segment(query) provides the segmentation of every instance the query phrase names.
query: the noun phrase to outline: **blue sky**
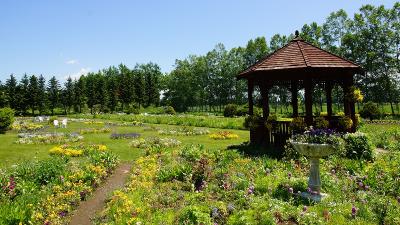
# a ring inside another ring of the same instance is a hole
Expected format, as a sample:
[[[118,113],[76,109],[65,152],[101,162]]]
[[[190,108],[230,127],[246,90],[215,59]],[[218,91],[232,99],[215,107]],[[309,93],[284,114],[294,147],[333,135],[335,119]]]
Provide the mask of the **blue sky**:
[[[49,1],[39,0],[32,1],[12,0],[0,0],[0,80],[4,81],[13,72],[19,79],[23,73],[38,75],[42,74],[47,78],[54,76],[62,80],[69,76],[75,76],[88,71],[95,71],[121,62],[131,67],[138,63],[154,62],[159,64],[164,72],[170,71],[173,67],[175,59],[181,59],[191,54],[204,54],[218,43],[223,43],[228,48],[245,45],[249,39],[264,35],[268,39],[275,33],[287,34],[292,33],[306,23],[316,22],[322,23],[330,12],[343,8],[352,16],[363,4],[385,5],[392,8],[394,1],[350,0],[352,1],[340,0],[335,1],[311,0],[294,1],[290,0],[271,1],[263,0],[204,0],[200,1],[182,0],[159,1],[153,0],[143,1],[102,0],[95,1],[87,0]]]

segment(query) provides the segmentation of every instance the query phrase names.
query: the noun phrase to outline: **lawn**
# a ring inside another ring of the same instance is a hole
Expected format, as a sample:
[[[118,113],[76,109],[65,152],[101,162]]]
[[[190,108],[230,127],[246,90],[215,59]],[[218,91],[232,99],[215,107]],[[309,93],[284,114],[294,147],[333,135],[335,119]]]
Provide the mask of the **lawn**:
[[[0,168],[4,168],[23,161],[34,159],[32,158],[40,159],[48,157],[48,150],[56,145],[52,144],[31,144],[27,145],[14,143],[17,139],[17,132],[13,131],[10,131],[0,136]],[[112,126],[112,132],[111,133],[89,134],[83,134],[83,143],[87,143],[104,144],[123,161],[130,161],[135,159],[140,156],[143,152],[141,149],[129,148],[129,143],[131,140],[124,139],[114,140],[110,139],[110,134],[113,132],[120,133],[139,133],[141,137],[158,136],[158,132],[155,130],[148,130],[144,131],[144,127],[138,126]],[[249,136],[248,131],[242,130],[228,130],[226,131],[231,131],[239,135],[239,139],[230,140],[216,141],[209,138],[208,135],[192,136],[177,136],[176,139],[181,141],[184,143],[203,144],[215,149],[222,149],[227,147],[228,145],[237,144],[248,140]],[[52,126],[49,126],[46,130],[46,132],[63,132],[65,133],[78,132],[82,129],[93,128],[101,128],[106,126],[103,124],[97,124],[95,123],[89,124],[82,122],[69,122],[67,128],[60,128],[56,129]],[[181,126],[159,124],[155,125],[148,125],[156,128],[167,129],[173,129]],[[211,132],[216,132],[223,129],[207,128]],[[96,121],[106,122],[106,120],[99,120]],[[42,123],[42,125],[48,126],[47,123]]]

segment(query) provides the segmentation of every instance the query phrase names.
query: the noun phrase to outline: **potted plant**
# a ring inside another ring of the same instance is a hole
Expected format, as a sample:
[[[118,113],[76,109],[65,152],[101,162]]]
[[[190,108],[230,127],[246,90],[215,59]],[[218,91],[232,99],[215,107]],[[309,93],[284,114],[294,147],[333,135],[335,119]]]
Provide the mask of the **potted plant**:
[[[302,193],[302,196],[315,201],[321,201],[325,194],[321,194],[321,184],[319,166],[319,159],[323,157],[327,156],[339,150],[341,141],[340,134],[337,133],[330,129],[315,129],[311,128],[305,131],[304,133],[295,135],[290,139],[290,142],[296,151],[305,156],[309,158],[311,165],[308,186],[310,190],[306,193]]]

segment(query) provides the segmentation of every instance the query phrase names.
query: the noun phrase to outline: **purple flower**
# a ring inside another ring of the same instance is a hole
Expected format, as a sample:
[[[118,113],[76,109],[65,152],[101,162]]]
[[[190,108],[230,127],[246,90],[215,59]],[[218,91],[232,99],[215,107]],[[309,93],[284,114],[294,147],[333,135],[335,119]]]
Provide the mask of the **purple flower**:
[[[249,195],[254,193],[254,187],[252,184],[248,189],[247,193],[249,194]]]
[[[290,187],[288,190],[289,193],[293,194],[293,188]]]
[[[303,212],[306,212],[308,210],[307,206],[303,206]]]
[[[352,216],[355,217],[357,213],[357,209],[353,204],[351,211]]]
[[[60,217],[64,217],[68,214],[67,213],[66,211],[63,211],[59,212],[59,214]]]
[[[289,180],[292,176],[292,173],[290,171],[288,174],[288,175]]]
[[[312,191],[310,187],[308,187],[307,190],[308,193],[311,193]]]

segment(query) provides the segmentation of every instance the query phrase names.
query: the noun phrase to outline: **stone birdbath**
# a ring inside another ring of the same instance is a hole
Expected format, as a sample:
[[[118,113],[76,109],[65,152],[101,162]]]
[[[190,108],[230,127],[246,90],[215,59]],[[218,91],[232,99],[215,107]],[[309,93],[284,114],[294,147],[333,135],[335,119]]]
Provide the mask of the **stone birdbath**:
[[[296,142],[292,141],[291,143],[295,150],[301,154],[309,158],[311,166],[308,184],[310,191],[301,193],[301,196],[312,200],[316,202],[321,202],[322,198],[326,196],[326,194],[321,193],[321,182],[320,177],[319,162],[320,158],[327,156],[333,153],[335,149],[332,145],[328,144],[322,144],[306,143]]]

